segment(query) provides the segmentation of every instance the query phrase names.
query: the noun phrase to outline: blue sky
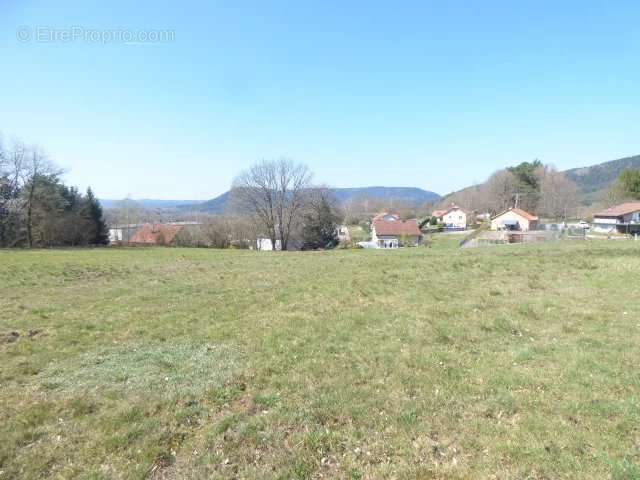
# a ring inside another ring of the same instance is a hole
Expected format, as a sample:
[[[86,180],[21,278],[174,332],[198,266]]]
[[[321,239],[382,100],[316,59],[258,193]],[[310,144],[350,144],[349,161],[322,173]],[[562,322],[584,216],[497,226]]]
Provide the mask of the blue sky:
[[[158,2],[26,1],[0,0],[0,129],[7,141],[14,137],[42,146],[58,164],[67,169],[66,180],[83,188],[90,184],[102,198],[146,198],[207,199],[226,191],[237,171],[263,158],[289,157],[310,165],[317,181],[336,186],[414,186],[445,193],[483,180],[496,169],[535,158],[564,169],[640,153],[640,2],[538,1],[365,2],[347,1],[174,2],[168,6]],[[171,30],[174,39],[155,43],[95,42],[82,35],[119,30],[134,32]],[[58,32],[78,28],[74,41],[38,41],[35,37],[50,28]],[[26,30],[31,39],[21,41],[17,32]]]

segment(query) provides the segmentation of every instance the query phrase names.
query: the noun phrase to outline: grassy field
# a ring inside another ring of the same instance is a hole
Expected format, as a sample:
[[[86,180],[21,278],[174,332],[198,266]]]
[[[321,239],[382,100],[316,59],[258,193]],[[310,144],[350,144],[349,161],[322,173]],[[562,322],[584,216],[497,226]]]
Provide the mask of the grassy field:
[[[349,250],[326,252],[283,253],[187,249],[135,249],[0,251],[0,479],[19,478],[363,478],[640,478],[640,242],[584,242],[458,250],[456,238],[435,240],[432,247],[395,251]]]

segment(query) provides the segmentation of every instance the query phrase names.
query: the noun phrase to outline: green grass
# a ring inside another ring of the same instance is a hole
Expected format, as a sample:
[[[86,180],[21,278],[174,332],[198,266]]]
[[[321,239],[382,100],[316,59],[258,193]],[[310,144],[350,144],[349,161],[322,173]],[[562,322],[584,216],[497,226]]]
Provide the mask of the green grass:
[[[457,238],[435,237],[431,246],[393,251],[358,250],[288,253],[179,249],[132,249],[0,251],[0,478],[287,478],[599,478],[640,479],[640,244],[633,242],[566,242],[459,250]]]

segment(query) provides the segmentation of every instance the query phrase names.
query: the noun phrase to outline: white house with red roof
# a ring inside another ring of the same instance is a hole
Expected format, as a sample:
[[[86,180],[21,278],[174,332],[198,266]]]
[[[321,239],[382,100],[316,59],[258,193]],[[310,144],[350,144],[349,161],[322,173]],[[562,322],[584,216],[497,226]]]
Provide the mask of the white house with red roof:
[[[454,230],[466,230],[472,213],[454,204],[452,204],[445,212],[442,216],[442,222],[447,229]]]
[[[385,212],[374,217],[372,221],[371,230],[371,234],[372,238],[370,243],[376,246],[376,248],[397,248],[401,246],[414,246],[419,244],[422,239],[422,233],[420,230],[416,219],[405,220],[401,220],[397,214]]]
[[[611,207],[595,214],[593,220],[592,226],[594,231],[609,233],[640,233],[640,202],[630,202]]]
[[[510,208],[494,216],[491,220],[491,230],[498,230],[521,231],[525,232],[531,230],[536,230],[538,225],[538,217],[519,208]]]

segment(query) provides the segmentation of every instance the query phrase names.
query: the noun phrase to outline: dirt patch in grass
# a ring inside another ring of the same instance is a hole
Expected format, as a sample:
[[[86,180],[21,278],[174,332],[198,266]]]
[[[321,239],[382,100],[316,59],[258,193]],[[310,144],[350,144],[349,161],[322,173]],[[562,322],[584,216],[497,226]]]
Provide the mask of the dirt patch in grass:
[[[4,344],[15,343],[20,337],[20,333],[16,331],[12,331],[7,333],[0,335],[0,344]]]
[[[16,331],[15,330],[0,334],[0,344],[12,344],[25,339],[33,340],[47,335],[47,333],[44,329],[36,328],[24,332]]]
[[[209,388],[223,386],[241,366],[241,356],[237,350],[227,346],[215,345],[172,344],[154,344],[131,347],[117,347],[103,350],[95,353],[91,352],[69,360],[51,365],[38,376],[43,387],[47,389],[64,393],[75,393],[103,389],[128,391],[178,393],[182,396],[189,395],[199,395]]]

